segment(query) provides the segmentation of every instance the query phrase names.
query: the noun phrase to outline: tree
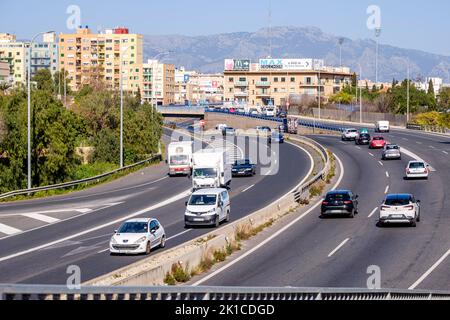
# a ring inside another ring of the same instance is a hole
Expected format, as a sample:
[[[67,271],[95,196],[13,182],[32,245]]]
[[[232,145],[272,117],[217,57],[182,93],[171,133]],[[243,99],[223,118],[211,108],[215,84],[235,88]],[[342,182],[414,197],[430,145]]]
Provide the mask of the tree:
[[[428,95],[432,95],[433,97],[435,96],[435,92],[433,82],[430,78],[428,86]]]
[[[438,109],[442,111],[446,111],[446,110],[450,109],[450,87],[443,87],[440,91],[438,102]]]
[[[32,81],[36,82],[38,91],[39,90],[45,90],[50,92],[54,92],[54,84],[51,73],[48,69],[41,69],[36,72],[36,73],[32,80]]]

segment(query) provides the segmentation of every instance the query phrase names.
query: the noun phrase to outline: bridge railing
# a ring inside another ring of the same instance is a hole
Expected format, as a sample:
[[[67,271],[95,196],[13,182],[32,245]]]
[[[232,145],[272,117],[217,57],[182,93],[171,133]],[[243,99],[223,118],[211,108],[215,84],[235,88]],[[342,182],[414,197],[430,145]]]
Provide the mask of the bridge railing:
[[[289,300],[295,301],[306,300],[450,300],[450,291],[420,291],[389,289],[381,289],[375,290],[354,288],[350,289],[328,288],[264,288],[242,287],[216,287],[170,286],[140,287],[118,287],[114,286],[102,287],[94,286],[71,290],[64,286],[42,285],[6,285],[0,285],[0,300],[168,300],[191,301],[237,301],[241,300],[266,301]]]

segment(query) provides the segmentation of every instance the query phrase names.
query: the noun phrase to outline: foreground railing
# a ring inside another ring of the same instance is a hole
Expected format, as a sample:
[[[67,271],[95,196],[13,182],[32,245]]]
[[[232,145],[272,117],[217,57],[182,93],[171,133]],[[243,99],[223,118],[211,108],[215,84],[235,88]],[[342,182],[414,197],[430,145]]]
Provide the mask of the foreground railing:
[[[197,300],[224,301],[238,300],[263,301],[291,300],[295,301],[306,300],[450,300],[450,292],[442,291],[419,291],[390,289],[368,290],[370,289],[320,288],[263,288],[241,287],[203,287],[181,286],[177,287],[167,286],[143,287],[83,287],[79,289],[70,290],[65,286],[33,285],[0,285],[0,300],[170,300],[193,301]]]

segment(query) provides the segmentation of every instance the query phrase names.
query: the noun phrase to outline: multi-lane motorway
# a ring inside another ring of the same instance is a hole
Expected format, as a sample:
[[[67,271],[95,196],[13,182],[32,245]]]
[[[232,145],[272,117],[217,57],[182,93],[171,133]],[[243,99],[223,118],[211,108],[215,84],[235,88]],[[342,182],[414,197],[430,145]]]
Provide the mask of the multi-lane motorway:
[[[386,288],[415,289],[433,289],[448,290],[450,286],[450,257],[448,257],[450,246],[450,155],[450,137],[439,136],[401,130],[394,130],[389,134],[385,134],[386,139],[412,152],[429,163],[435,170],[428,181],[403,181],[406,163],[412,159],[404,154],[402,161],[381,161],[381,151],[371,150],[363,146],[358,147],[352,142],[341,142],[338,136],[313,136],[313,138],[334,152],[342,162],[344,169],[343,179],[337,188],[351,189],[360,196],[360,212],[355,219],[319,219],[319,208],[313,211],[277,237],[238,261],[223,266],[197,283],[203,285],[248,286],[337,287],[367,287],[369,266],[377,266],[381,272],[381,287]],[[386,193],[411,193],[422,201],[422,221],[416,229],[401,226],[384,228],[376,227],[378,209]]]
[[[83,282],[125,266],[146,257],[142,256],[109,256],[108,244],[113,231],[126,219],[133,217],[155,217],[165,226],[168,240],[166,250],[211,231],[210,228],[184,229],[184,204],[188,197],[192,182],[186,177],[172,178],[167,177],[168,169],[165,164],[159,164],[108,184],[65,196],[0,205],[0,283],[65,284],[68,276],[66,272],[68,266],[77,264],[81,269]],[[259,175],[251,178],[233,179],[231,193],[232,212],[231,217],[232,222],[269,204],[288,192],[310,173],[312,168],[312,159],[305,151],[291,144],[283,144],[279,150],[279,174],[263,176]],[[248,153],[247,149],[242,153]]]

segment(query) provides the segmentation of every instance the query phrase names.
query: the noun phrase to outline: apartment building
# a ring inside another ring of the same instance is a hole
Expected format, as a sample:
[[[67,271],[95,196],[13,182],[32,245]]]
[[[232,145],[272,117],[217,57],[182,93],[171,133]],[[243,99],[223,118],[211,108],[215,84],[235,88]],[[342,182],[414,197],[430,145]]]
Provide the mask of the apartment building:
[[[157,60],[149,60],[143,64],[143,76],[141,93],[142,101],[160,105],[167,105],[175,103],[175,66],[172,64],[161,63]]]
[[[4,82],[8,82],[8,81],[10,74],[10,67],[8,63],[3,61],[0,61],[0,83]]]
[[[224,78],[223,74],[204,74],[193,71],[187,71],[183,68],[175,69],[175,104],[183,104],[214,103],[223,101],[223,80]]]
[[[120,89],[120,70],[122,64],[122,86],[125,91],[136,93],[140,91],[142,80],[143,44],[143,36],[138,34],[130,34],[128,28],[120,27],[113,29],[108,29],[99,34],[93,33],[87,26],[78,28],[75,34],[60,34],[59,41],[60,62],[59,69],[68,71],[68,76],[72,90],[79,90],[83,85],[92,83],[96,81],[104,81],[107,87],[111,89]]]
[[[352,74],[349,68],[337,68],[324,66],[323,60],[309,59],[262,59],[257,63],[250,63],[250,60],[242,60],[228,59],[225,62],[224,81],[224,101],[239,104],[243,104],[262,107],[271,105],[280,106],[288,106],[290,96],[306,95],[316,97],[320,94],[323,100],[338,92],[342,89],[344,85],[351,83]]]
[[[25,85],[27,80],[26,73],[26,63],[27,55],[26,57],[27,45],[23,42],[17,42],[15,35],[4,33],[0,33],[0,61],[8,64],[9,68],[9,74],[5,81],[15,85],[21,84]]]
[[[10,67],[9,76],[7,81],[13,84],[17,84],[20,83],[25,85],[27,81],[27,72],[29,57],[30,42],[17,42],[15,35],[7,34],[0,34],[0,61],[7,62]],[[33,77],[39,69],[48,69],[53,75],[58,69],[58,47],[55,33],[43,34],[43,42],[34,42],[31,46],[31,77]]]

